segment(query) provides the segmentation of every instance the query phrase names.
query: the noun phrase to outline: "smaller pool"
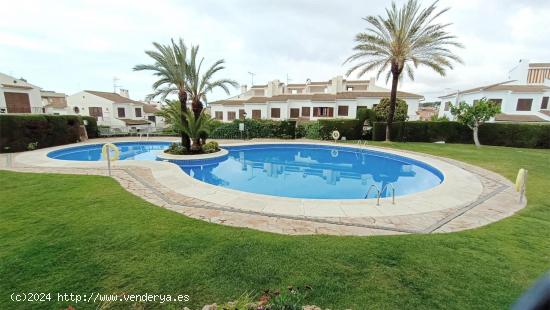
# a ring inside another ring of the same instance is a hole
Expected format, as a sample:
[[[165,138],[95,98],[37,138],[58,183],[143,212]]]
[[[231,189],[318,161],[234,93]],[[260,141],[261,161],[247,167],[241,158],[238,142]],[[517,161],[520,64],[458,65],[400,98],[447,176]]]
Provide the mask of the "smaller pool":
[[[157,141],[153,142],[117,142],[116,145],[120,151],[120,160],[156,160],[158,154],[169,147],[170,142],[160,142]],[[91,145],[85,145],[76,147],[72,147],[50,152],[46,155],[51,158],[61,160],[84,161],[97,161],[102,159],[101,151],[103,144],[93,144]]]

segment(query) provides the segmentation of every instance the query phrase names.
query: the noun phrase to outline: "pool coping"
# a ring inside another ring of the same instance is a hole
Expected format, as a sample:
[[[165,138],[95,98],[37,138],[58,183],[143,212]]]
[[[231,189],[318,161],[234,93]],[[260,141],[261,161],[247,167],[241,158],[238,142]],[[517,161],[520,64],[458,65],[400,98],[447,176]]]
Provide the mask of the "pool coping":
[[[163,186],[177,193],[216,204],[236,209],[280,215],[291,216],[347,218],[407,215],[432,212],[452,208],[459,208],[469,205],[478,199],[482,190],[482,184],[473,174],[461,168],[436,158],[415,154],[369,146],[365,147],[337,144],[332,142],[316,141],[283,141],[258,142],[256,141],[231,143],[230,146],[240,146],[254,144],[303,144],[345,147],[357,149],[363,148],[411,158],[425,163],[439,170],[445,178],[442,183],[430,189],[412,194],[396,197],[396,205],[391,204],[391,198],[380,198],[380,206],[376,206],[376,199],[348,199],[344,200],[330,199],[304,199],[265,195],[240,191],[213,185],[199,181],[186,174],[174,163],[159,161],[117,161],[112,163],[113,168],[127,168],[135,166],[150,168],[156,181]],[[49,152],[70,147],[97,144],[96,140],[74,145],[67,145],[21,153],[16,158],[16,163],[31,166],[41,167],[86,168],[106,168],[106,163],[102,161],[91,162],[58,160],[47,157]],[[147,142],[165,142],[170,140],[160,138],[156,138]],[[129,139],[120,139],[115,142],[136,142]]]
[[[482,168],[444,157],[404,150],[399,152],[408,157],[419,155],[425,158],[437,159],[469,172],[483,183],[483,193],[473,202],[452,208],[423,213],[391,216],[331,217],[300,215],[289,215],[273,213],[264,210],[256,211],[239,208],[235,208],[206,201],[207,196],[196,199],[184,194],[176,193],[160,184],[153,175],[154,167],[124,164],[113,168],[113,177],[128,191],[158,206],[201,220],[230,226],[245,227],[276,233],[296,235],[311,234],[354,235],[381,235],[411,233],[442,233],[453,232],[480,227],[512,215],[526,206],[526,199],[519,203],[519,195],[514,189],[512,182],[500,175]],[[93,167],[68,167],[59,163],[53,166],[51,161],[46,160],[37,153],[47,153],[56,149],[109,142],[141,142],[140,138],[101,138],[84,143],[80,143],[21,153],[0,154],[0,169],[23,172],[107,175],[106,165]],[[243,144],[279,142],[285,144],[288,140],[278,140],[267,139],[260,141],[256,140],[248,141]],[[173,142],[179,138],[167,137],[156,141]],[[320,145],[319,141],[295,140],[299,144],[306,142]],[[237,145],[238,141],[228,140],[220,144]],[[383,147],[372,147],[387,153],[393,150]],[[325,143],[329,145],[346,146],[341,144]],[[65,162],[56,159],[55,162]],[[263,203],[270,202],[264,199]]]

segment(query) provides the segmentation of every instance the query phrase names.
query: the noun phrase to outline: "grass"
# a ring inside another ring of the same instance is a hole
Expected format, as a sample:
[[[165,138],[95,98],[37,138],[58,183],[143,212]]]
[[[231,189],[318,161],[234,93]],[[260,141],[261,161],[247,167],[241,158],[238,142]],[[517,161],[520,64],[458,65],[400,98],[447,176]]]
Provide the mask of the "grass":
[[[113,180],[107,177],[0,172],[0,309],[63,307],[75,303],[59,302],[44,304],[14,303],[8,300],[10,292],[89,292],[174,293],[190,295],[191,301],[184,305],[194,308],[213,302],[222,302],[236,298],[247,291],[307,285],[314,287],[307,302],[333,309],[436,309],[500,309],[509,307],[520,294],[550,267],[550,150],[487,147],[477,150],[472,145],[442,145],[417,143],[381,145],[450,157],[487,168],[512,179],[520,167],[529,168],[528,207],[512,217],[479,229],[449,234],[363,237],[307,236],[285,236],[212,224],[188,218],[148,203],[126,192]],[[78,304],[77,308],[96,308],[94,304]],[[161,307],[157,304],[147,304],[148,308]]]

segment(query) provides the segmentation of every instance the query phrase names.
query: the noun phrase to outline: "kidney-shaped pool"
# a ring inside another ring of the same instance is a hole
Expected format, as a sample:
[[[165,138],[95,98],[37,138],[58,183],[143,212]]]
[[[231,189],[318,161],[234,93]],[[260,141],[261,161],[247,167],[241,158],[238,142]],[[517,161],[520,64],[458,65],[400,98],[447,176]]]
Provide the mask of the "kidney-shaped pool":
[[[267,195],[309,199],[363,199],[372,185],[385,190],[380,194],[383,198],[391,195],[391,188],[394,187],[396,196],[406,195],[430,189],[442,183],[444,176],[439,170],[423,162],[403,156],[361,148],[338,146],[307,144],[249,144],[251,145],[223,146],[229,151],[228,155],[215,159],[179,162],[175,161],[185,173],[198,180],[214,185],[241,191]],[[120,148],[120,160],[158,160],[156,156],[169,146],[169,142],[124,142],[115,144]],[[101,160],[101,144],[94,144],[75,147],[71,147],[50,152],[47,157],[63,160],[92,161]],[[368,198],[376,198],[376,193],[372,191]]]

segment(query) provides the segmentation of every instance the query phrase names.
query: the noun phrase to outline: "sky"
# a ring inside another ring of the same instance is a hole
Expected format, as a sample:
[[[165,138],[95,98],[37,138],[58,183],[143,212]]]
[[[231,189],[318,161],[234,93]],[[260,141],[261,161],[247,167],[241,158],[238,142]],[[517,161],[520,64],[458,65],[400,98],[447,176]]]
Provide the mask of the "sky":
[[[151,92],[151,85],[155,79],[149,72],[135,72],[131,69],[137,64],[152,63],[144,51],[152,48],[152,42],[167,43],[173,38],[183,38],[188,45],[199,45],[201,54],[207,64],[223,58],[226,62],[226,69],[218,73],[217,78],[231,78],[242,84],[251,85],[251,71],[254,75],[254,84],[264,84],[268,81],[278,79],[283,82],[302,83],[309,78],[314,81],[324,81],[338,75],[344,75],[349,67],[342,62],[352,54],[355,35],[368,27],[363,17],[382,14],[392,1],[308,0],[297,1],[241,0],[224,1],[220,0],[184,1],[155,0],[77,1],[52,1],[0,0],[0,7],[4,12],[0,21],[0,72],[24,79],[44,89],[72,94],[82,90],[113,91],[113,77],[118,78],[117,85],[128,90],[132,99],[142,99]],[[482,0],[441,0],[437,6],[451,9],[438,21],[453,23],[448,29],[466,48],[455,50],[465,63],[458,64],[443,77],[422,66],[416,70],[414,82],[404,77],[399,89],[423,95],[428,99],[453,91],[506,80],[508,71],[516,65],[520,59],[528,59],[532,62],[550,62],[550,0]],[[219,89],[208,96],[208,102],[229,97]],[[383,87],[388,87],[383,76],[376,83]],[[368,79],[377,73],[369,72],[363,78]],[[231,95],[239,94],[239,89],[232,89]],[[430,5],[432,1],[424,1],[422,5]]]

